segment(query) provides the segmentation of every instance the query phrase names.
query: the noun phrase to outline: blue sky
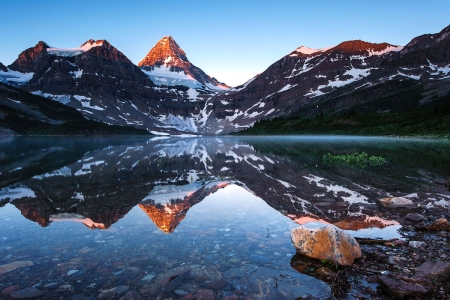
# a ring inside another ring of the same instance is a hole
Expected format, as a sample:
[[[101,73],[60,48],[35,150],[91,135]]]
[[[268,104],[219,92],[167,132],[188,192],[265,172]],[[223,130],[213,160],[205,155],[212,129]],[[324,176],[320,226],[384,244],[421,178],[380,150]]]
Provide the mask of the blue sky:
[[[131,61],[137,64],[162,36],[171,35],[186,53],[190,61],[210,75],[230,85],[237,85],[263,71],[271,64],[302,45],[314,48],[332,46],[347,40],[360,39],[371,42],[387,42],[398,45],[405,45],[414,37],[421,34],[438,32],[450,24],[450,4],[443,0],[409,1],[395,0],[359,1],[313,1],[291,0],[265,1],[232,0],[226,1],[177,1],[173,0],[151,1],[80,0],[76,1],[30,0],[0,0],[0,62],[8,65],[14,61],[20,52],[42,40],[55,47],[77,47],[90,38],[107,40],[126,55]]]

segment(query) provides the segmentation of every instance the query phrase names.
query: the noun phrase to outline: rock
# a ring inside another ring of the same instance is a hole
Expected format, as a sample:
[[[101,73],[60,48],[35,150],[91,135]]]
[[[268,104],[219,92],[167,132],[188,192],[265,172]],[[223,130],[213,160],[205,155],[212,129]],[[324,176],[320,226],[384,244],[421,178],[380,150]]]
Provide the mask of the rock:
[[[351,236],[335,226],[316,222],[310,222],[296,228],[291,231],[291,236],[292,242],[298,253],[305,256],[322,260],[325,259],[340,265],[352,265],[355,259],[361,257],[361,250],[357,241]]]
[[[190,273],[190,269],[186,270],[184,270],[175,274],[169,278],[168,278],[162,282],[162,285],[164,285],[163,293],[169,293],[172,291],[188,277]]]
[[[427,293],[432,287],[429,283],[423,282],[418,282],[413,279],[410,279],[405,277],[386,275],[379,275],[378,278],[378,282],[384,290],[385,289],[393,298],[402,298],[406,296],[412,296],[423,295]]]
[[[92,251],[93,250],[95,250],[90,248],[86,246],[84,247],[79,250],[78,251],[79,254],[85,254]]]
[[[236,295],[232,295],[230,296],[226,296],[221,299],[222,300],[237,300],[240,298]]]
[[[315,272],[317,274],[322,278],[326,278],[330,276],[335,274],[335,272],[334,272],[328,268],[324,267],[323,267],[316,269]]]
[[[139,300],[143,299],[143,298],[140,293],[135,290],[131,290],[119,299],[120,300]]]
[[[434,281],[441,282],[446,280],[450,278],[450,264],[449,262],[441,261],[430,261],[424,263],[416,269],[416,272],[415,277],[423,277],[428,279],[434,282]]]
[[[256,254],[251,254],[249,258],[250,261],[256,264],[267,264],[271,262],[271,259],[268,258],[264,256]]]
[[[14,262],[3,265],[0,265],[0,274],[3,274],[17,269],[34,265],[32,261],[14,261]]]
[[[150,274],[147,275],[140,280],[144,282],[150,282],[155,276],[156,278],[156,275]]]
[[[1,294],[3,297],[7,297],[10,293],[19,289],[20,289],[20,286],[18,285],[13,285],[8,287],[7,287],[2,290]]]
[[[31,287],[20,290],[12,291],[10,294],[10,298],[15,299],[20,299],[35,298],[42,297],[43,295],[43,293],[39,290],[35,288]]]
[[[426,247],[426,243],[421,241],[410,241],[408,244],[410,247],[418,249],[424,248]]]
[[[331,297],[331,289],[325,282],[303,274],[293,271],[277,270],[249,264],[240,267],[230,269],[224,272],[224,275],[235,290],[239,291],[252,299],[287,299],[308,298],[319,299]]]
[[[408,208],[415,207],[415,206],[412,200],[406,198],[400,197],[392,197],[390,198],[384,198],[380,199],[380,204],[388,208]]]
[[[424,218],[424,216],[420,214],[416,213],[408,213],[405,217],[405,219],[410,220],[408,221],[418,222],[422,221]]]
[[[194,276],[194,280],[197,282],[202,283],[200,282],[205,282],[205,281],[209,280],[209,276]]]
[[[86,298],[87,297],[83,294],[74,294],[76,295],[72,295],[69,299],[70,300],[85,300]]]
[[[444,218],[442,218],[425,227],[429,230],[432,231],[450,231],[450,223]]]
[[[101,292],[97,297],[97,299],[101,300],[102,299],[108,300],[107,299],[117,298],[120,297],[125,294],[129,291],[129,287],[127,286],[118,286],[113,288],[101,291]]]
[[[182,297],[188,295],[188,292],[187,292],[183,290],[174,290],[174,293],[179,296]]]
[[[70,270],[67,272],[67,276],[71,276],[78,272],[80,270]]]
[[[217,280],[206,285],[206,288],[213,290],[220,290],[224,288],[226,286],[227,282],[228,281],[221,279],[223,280]]]
[[[206,289],[201,289],[197,291],[195,295],[196,298],[194,299],[201,300],[214,300],[215,298],[214,293],[212,290]]]

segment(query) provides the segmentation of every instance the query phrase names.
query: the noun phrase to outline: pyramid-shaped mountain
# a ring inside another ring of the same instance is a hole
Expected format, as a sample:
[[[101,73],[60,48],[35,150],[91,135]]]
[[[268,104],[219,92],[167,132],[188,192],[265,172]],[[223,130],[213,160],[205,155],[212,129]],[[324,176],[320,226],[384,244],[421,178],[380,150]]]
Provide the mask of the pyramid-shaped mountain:
[[[190,63],[185,53],[171,36],[165,36],[151,49],[142,61],[138,64],[156,85],[170,85],[168,86],[183,85],[192,88],[206,88],[212,90],[225,90],[229,88],[226,84],[220,82],[216,79],[207,75],[204,71]]]

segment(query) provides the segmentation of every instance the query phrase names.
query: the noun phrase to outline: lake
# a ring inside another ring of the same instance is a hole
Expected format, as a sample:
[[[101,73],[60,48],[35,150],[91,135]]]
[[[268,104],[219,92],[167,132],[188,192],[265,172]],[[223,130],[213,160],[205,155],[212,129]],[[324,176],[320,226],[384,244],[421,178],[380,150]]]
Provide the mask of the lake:
[[[334,224],[356,237],[379,239],[399,238],[405,211],[383,207],[378,200],[390,197],[403,197],[412,201],[420,212],[450,209],[450,192],[444,182],[450,179],[450,145],[449,141],[408,139],[352,137],[229,137],[187,138],[167,137],[145,138],[113,138],[21,137],[0,139],[0,290],[11,286],[40,294],[47,299],[118,299],[128,291],[135,290],[148,299],[183,298],[202,290],[214,292],[213,298],[247,296],[256,299],[288,299],[294,295],[326,297],[330,290],[324,282],[296,271],[292,265],[295,250],[290,239],[290,230],[309,221],[317,221]],[[382,159],[382,163],[331,161],[325,158],[363,153]],[[309,282],[301,288],[294,281]]]

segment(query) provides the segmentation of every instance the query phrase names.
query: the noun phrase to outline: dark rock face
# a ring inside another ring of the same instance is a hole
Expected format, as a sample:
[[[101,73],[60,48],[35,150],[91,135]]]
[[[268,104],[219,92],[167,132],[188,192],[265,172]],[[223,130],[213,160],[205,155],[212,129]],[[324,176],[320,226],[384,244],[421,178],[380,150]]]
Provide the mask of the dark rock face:
[[[204,88],[208,88],[207,83],[210,86],[224,89],[229,88],[226,84],[221,83],[216,79],[207,75],[199,68],[190,63],[185,53],[171,36],[165,36],[152,48],[141,62],[139,62],[138,66],[147,71],[153,71],[155,68],[164,67],[168,69],[172,72],[182,72],[186,75],[190,76],[199,82]]]
[[[0,62],[0,71],[7,72],[7,68]]]
[[[38,73],[46,70],[46,66],[51,62],[51,58],[47,54],[47,49],[51,47],[43,41],[39,41],[34,47],[26,49],[26,50],[19,54],[18,58],[9,66],[10,69],[25,73],[31,72]]]

